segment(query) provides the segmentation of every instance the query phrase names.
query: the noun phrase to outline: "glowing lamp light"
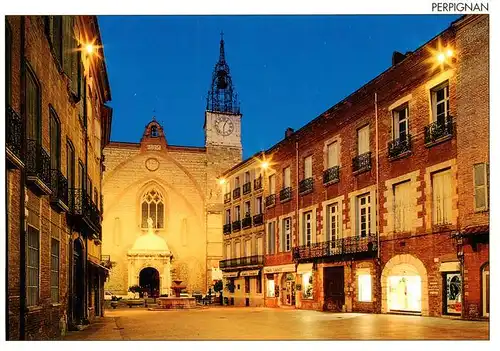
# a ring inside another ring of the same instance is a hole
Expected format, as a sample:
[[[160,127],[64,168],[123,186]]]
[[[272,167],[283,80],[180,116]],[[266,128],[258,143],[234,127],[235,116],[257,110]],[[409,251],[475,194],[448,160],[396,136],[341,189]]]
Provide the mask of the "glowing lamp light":
[[[452,49],[448,49],[446,53],[447,57],[452,57],[453,55],[453,50]]]
[[[265,170],[266,169],[269,167],[269,162],[265,161],[264,160],[261,164],[261,168]]]
[[[224,178],[220,178],[219,180],[219,184],[222,185],[224,185],[226,181]]]
[[[437,56],[437,58],[438,62],[442,63],[444,62],[446,57],[445,56],[443,53],[439,53]]]
[[[94,46],[94,45],[90,43],[85,45],[85,51],[86,51],[88,55],[92,55],[94,52],[95,47]]]

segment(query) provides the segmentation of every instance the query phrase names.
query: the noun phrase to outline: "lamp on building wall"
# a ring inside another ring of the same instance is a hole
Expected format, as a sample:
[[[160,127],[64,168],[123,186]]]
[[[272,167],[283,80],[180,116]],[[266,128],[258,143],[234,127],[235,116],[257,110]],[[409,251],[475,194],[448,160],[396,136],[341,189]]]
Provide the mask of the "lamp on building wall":
[[[92,55],[94,53],[95,47],[93,44],[94,43],[89,43],[85,45],[85,50],[87,54],[88,55]]]
[[[226,182],[227,181],[223,178],[219,178],[218,181],[220,185],[224,185]]]

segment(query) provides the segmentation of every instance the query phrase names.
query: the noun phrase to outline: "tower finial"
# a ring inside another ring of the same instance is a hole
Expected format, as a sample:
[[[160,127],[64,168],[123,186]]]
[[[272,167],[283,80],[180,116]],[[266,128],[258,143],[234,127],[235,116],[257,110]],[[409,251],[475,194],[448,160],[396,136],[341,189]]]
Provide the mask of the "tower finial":
[[[222,30],[220,34],[221,35],[220,46],[220,52],[219,63],[225,63],[225,57],[224,40],[223,38],[224,34]]]

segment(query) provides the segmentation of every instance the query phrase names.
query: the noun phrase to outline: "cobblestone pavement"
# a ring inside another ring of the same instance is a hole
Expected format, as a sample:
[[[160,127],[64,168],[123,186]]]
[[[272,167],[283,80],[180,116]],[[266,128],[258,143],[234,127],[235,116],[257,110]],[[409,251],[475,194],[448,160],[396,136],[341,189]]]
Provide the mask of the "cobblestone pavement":
[[[64,340],[305,340],[385,340],[389,339],[404,340],[410,339],[417,340],[427,339],[432,340],[457,339],[473,340],[489,338],[489,323],[485,321],[466,321],[454,319],[382,314],[332,313],[302,310],[276,309],[260,308],[215,307],[203,309],[154,311],[141,308],[106,310],[106,317],[99,319],[88,328],[82,331],[69,333]]]

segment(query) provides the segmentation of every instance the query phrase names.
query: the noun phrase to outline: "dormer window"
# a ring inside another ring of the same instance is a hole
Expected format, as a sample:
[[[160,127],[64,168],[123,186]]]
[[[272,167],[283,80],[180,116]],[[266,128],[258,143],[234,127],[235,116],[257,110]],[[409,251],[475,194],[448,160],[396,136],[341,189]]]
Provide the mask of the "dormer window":
[[[151,137],[158,137],[158,131],[157,126],[152,126],[151,129]]]

